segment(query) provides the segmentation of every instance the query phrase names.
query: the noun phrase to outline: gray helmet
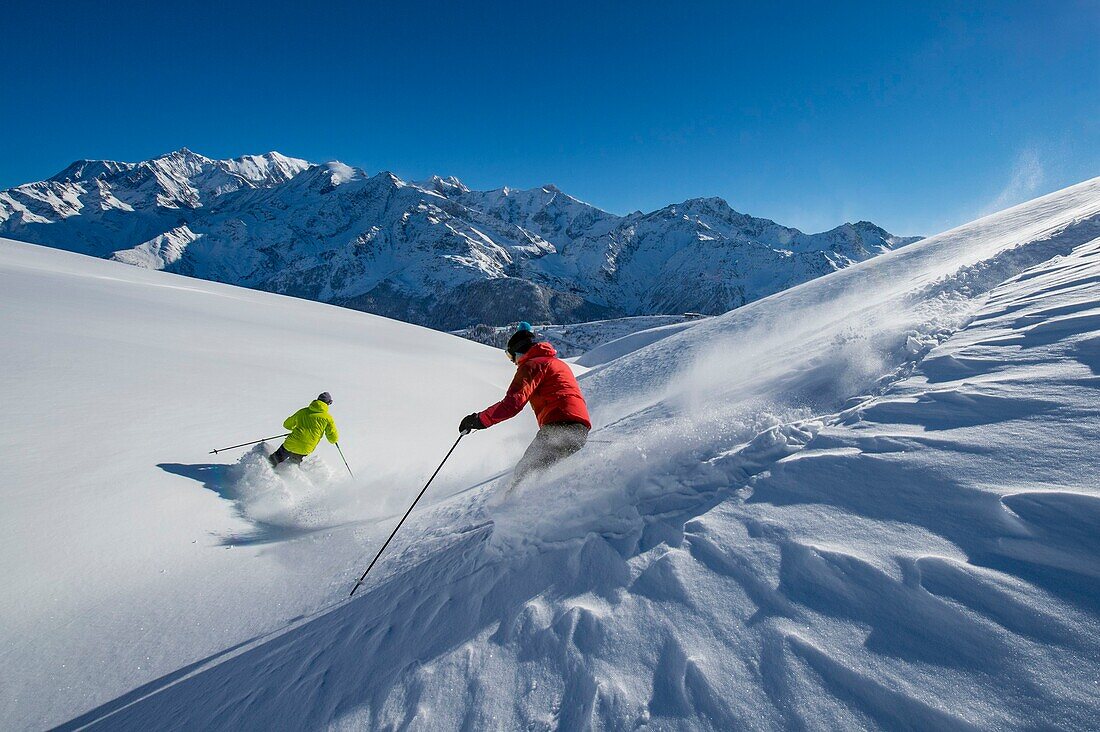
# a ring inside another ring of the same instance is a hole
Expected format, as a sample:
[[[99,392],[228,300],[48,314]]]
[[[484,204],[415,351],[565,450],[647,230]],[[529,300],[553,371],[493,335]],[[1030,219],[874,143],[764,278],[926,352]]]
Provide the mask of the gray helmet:
[[[329,392],[325,391],[318,395],[317,400],[329,405],[333,404],[333,399]]]

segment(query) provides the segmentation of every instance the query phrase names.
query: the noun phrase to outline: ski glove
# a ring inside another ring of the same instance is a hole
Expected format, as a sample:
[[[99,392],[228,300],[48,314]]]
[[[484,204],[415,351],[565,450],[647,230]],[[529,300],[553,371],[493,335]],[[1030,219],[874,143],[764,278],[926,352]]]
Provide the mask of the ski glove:
[[[485,427],[480,418],[478,413],[473,413],[463,418],[460,423],[459,428],[460,433],[463,433],[475,430],[484,429]]]

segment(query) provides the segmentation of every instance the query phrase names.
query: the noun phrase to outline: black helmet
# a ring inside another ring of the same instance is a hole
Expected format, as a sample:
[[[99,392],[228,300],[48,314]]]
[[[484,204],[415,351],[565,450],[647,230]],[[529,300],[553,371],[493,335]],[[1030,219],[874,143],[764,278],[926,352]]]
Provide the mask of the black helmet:
[[[325,403],[326,404],[331,405],[333,402],[332,396],[326,391],[318,395],[317,400]]]
[[[526,322],[520,322],[515,333],[510,338],[506,348],[506,352],[511,359],[515,360],[517,356],[526,353],[536,341],[536,336],[530,324]]]

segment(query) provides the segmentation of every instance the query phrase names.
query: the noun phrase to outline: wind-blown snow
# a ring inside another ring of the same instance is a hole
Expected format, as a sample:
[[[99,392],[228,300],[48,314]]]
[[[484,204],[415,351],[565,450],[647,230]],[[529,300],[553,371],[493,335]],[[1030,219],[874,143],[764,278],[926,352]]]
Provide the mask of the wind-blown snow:
[[[455,454],[464,456],[434,503],[415,513],[354,601],[341,600],[382,535],[379,526],[272,537],[269,551],[226,559],[214,582],[255,570],[259,581],[223,595],[203,587],[204,600],[234,618],[249,614],[255,621],[225,628],[214,656],[211,614],[172,626],[186,595],[150,600],[166,583],[124,581],[108,572],[114,606],[156,608],[157,631],[123,618],[106,639],[93,632],[70,654],[82,662],[51,706],[38,694],[63,654],[10,651],[3,665],[27,669],[9,703],[19,721],[122,728],[354,727],[432,729],[606,728],[819,729],[1091,729],[1100,717],[1100,546],[1097,542],[1100,417],[1100,179],[1095,179],[816,280],[634,349],[581,377],[598,428],[586,450],[502,501],[493,477],[519,452],[530,421],[465,437]],[[242,298],[219,305],[238,352],[250,355],[260,301],[294,341],[287,370],[300,391],[309,372],[299,339],[332,354],[332,381],[393,338],[401,346],[373,360],[372,398],[422,399],[422,330],[366,318],[360,339],[336,339],[356,315],[196,282],[198,290],[165,303],[161,327],[182,328],[206,298]],[[421,421],[355,391],[349,380],[341,409],[359,446],[381,415],[427,432],[420,441],[440,448],[411,455],[385,442],[391,464],[432,468],[453,438],[436,415],[459,404],[442,405]],[[143,465],[158,463],[168,436],[146,434],[157,421],[141,414],[135,454],[129,468],[89,460],[102,440],[63,460],[98,465],[96,482],[136,498]],[[449,365],[431,376],[478,385],[474,402],[494,391],[477,374],[507,380],[499,351],[435,334]],[[223,526],[225,505],[183,479],[153,489],[157,506],[128,507],[129,515],[159,516],[166,500],[212,501],[198,516],[182,512],[160,526],[170,536]],[[0,259],[5,279],[39,291],[61,264],[82,272],[88,261],[13,244]],[[53,594],[29,575],[16,576],[19,593],[71,618],[107,617],[84,594]],[[241,403],[239,378],[214,397],[176,381],[159,387],[187,392],[194,403],[171,406],[194,429],[216,408]],[[45,515],[37,485],[69,485],[37,463],[35,475],[19,474],[16,508],[28,525]],[[135,286],[91,278],[102,300],[82,298],[87,312],[119,316]],[[226,551],[212,541],[179,561],[174,580],[194,592],[189,565],[211,574],[213,557],[252,551],[249,544]],[[198,341],[184,345],[190,377],[232,373],[237,364],[210,365]],[[49,620],[7,608],[4,616],[22,619],[13,638],[48,639]],[[118,506],[95,506],[98,530],[112,539],[132,528],[107,519]],[[142,568],[131,543],[103,541],[103,555]],[[133,670],[152,643],[135,639],[164,638],[154,670]],[[21,364],[48,363],[49,343],[33,340]],[[141,287],[162,288],[190,282],[148,271]],[[85,530],[67,548],[87,549],[98,532]],[[132,271],[95,262],[89,277]],[[173,451],[201,451],[200,440],[185,436]],[[81,523],[62,514],[61,537],[73,535]],[[123,372],[112,403],[137,381]],[[40,411],[80,415],[73,402]],[[51,334],[66,333],[59,317],[44,322]],[[312,574],[324,570],[341,580],[326,585]],[[241,486],[214,474],[212,486]],[[24,313],[19,329],[42,322]],[[43,449],[23,437],[18,450]]]

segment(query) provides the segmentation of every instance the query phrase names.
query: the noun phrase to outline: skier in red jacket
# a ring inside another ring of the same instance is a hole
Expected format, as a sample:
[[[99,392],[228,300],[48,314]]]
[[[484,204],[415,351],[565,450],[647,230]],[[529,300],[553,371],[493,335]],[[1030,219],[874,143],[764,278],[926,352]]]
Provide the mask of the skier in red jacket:
[[[510,488],[514,487],[532,472],[543,470],[578,451],[585,445],[591,425],[586,403],[570,367],[557,357],[555,349],[548,342],[540,341],[529,324],[523,322],[509,341],[505,352],[518,368],[503,400],[478,413],[470,414],[461,421],[458,431],[463,432],[486,428],[515,416],[529,401],[539,423],[539,429],[534,439],[513,471]]]

